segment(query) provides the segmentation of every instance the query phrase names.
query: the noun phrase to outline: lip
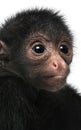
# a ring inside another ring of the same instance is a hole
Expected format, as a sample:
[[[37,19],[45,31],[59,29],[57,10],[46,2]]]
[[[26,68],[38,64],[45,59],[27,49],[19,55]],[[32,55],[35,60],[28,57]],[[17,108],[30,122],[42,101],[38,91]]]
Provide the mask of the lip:
[[[49,79],[47,78],[52,78],[56,76],[53,75],[47,75],[43,77],[45,78]]]
[[[58,80],[59,79],[65,79],[65,76],[59,75],[61,76],[50,75],[44,76],[45,79],[49,79],[53,78]]]
[[[53,78],[58,79],[64,79],[66,77],[62,76],[56,76]]]

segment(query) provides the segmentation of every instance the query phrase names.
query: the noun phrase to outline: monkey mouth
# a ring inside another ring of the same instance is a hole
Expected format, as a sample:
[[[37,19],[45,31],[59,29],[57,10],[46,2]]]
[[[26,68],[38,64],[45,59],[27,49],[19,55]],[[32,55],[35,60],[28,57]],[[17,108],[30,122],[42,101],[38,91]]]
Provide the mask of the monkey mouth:
[[[59,76],[52,75],[48,75],[43,77],[46,79],[50,79],[53,78],[58,80],[61,79],[65,79],[66,77],[61,75]]]
[[[56,83],[58,84],[61,83],[59,84],[63,83],[63,85],[66,81],[66,76],[60,75],[58,76],[52,75],[48,76],[45,76],[43,80],[44,81],[48,83],[48,84],[51,83],[55,84]]]

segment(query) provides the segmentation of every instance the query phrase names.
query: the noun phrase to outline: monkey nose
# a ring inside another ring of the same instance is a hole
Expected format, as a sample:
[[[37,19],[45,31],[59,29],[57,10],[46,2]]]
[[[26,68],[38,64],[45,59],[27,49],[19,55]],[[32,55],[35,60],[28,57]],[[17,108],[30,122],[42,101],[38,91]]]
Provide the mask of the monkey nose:
[[[54,70],[59,71],[60,69],[60,71],[64,69],[65,71],[66,67],[66,64],[64,60],[57,54],[55,55],[53,55],[50,62]]]
[[[52,63],[53,69],[57,71],[62,70],[66,68],[66,66],[65,62],[61,59],[57,60],[54,60]]]
[[[67,67],[64,61],[63,60],[61,61],[60,59],[59,61],[55,61],[52,63],[53,69],[54,72],[59,75],[59,74],[62,75],[60,74],[64,75],[61,73],[64,73],[66,71]]]

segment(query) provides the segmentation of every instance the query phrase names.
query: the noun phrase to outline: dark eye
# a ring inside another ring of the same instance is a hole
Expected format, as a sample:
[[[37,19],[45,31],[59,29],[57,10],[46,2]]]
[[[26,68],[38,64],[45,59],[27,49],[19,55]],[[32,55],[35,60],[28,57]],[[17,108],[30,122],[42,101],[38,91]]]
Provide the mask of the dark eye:
[[[62,44],[62,46],[61,44],[59,48],[62,53],[67,54],[69,53],[69,49],[68,45],[64,44]]]
[[[36,53],[44,53],[45,49],[45,47],[43,45],[39,44],[37,46],[36,44],[33,48],[33,51]]]

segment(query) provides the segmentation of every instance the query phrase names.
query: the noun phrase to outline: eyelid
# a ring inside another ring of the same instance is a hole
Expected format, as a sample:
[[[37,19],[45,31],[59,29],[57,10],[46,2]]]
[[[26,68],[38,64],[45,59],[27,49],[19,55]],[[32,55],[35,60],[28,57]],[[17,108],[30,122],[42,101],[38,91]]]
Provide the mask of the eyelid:
[[[72,47],[72,43],[70,41],[64,40],[62,41],[58,44],[63,44],[68,46],[71,47]]]
[[[35,42],[34,40],[31,44],[31,46],[39,45],[39,44],[43,45],[41,41],[37,40]]]

